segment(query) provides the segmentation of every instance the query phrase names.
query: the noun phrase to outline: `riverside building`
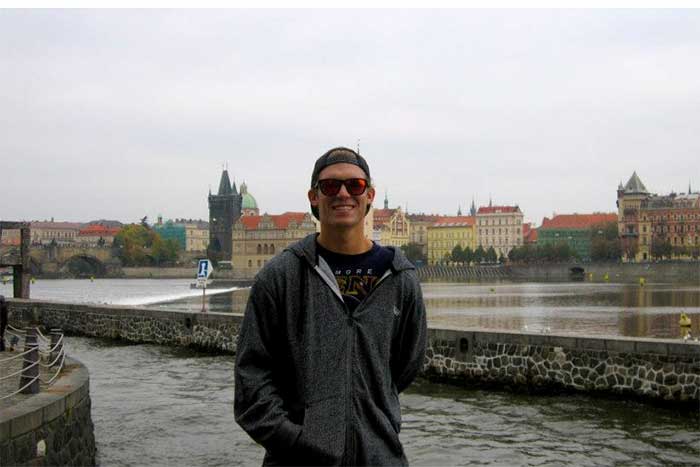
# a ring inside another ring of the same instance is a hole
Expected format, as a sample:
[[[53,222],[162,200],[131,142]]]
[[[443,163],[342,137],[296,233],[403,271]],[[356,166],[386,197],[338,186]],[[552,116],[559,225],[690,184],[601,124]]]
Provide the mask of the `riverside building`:
[[[458,245],[463,249],[469,248],[473,250],[476,248],[475,218],[471,216],[443,216],[427,228],[427,240],[428,264],[433,265],[449,261],[454,248]]]
[[[498,256],[507,256],[510,250],[523,244],[523,214],[517,205],[511,206],[494,206],[490,204],[486,207],[479,207],[475,216],[476,220],[477,244],[481,246],[486,250],[493,246]]]
[[[634,171],[629,180],[624,186],[620,183],[617,190],[618,222],[618,229],[622,246],[623,260],[629,262],[634,261],[639,262],[648,261],[653,258],[696,259],[700,256],[700,193],[693,192],[689,184],[687,193],[672,193],[661,196],[649,192],[637,174]]]
[[[427,258],[428,256],[428,228],[436,223],[440,219],[446,216],[419,214],[407,214],[406,216],[409,223],[409,242],[417,245],[420,247],[422,255]]]
[[[115,237],[121,228],[115,227],[109,227],[98,224],[93,224],[79,230],[76,242],[82,246],[94,247],[101,246],[111,247]]]
[[[299,240],[316,231],[316,225],[311,214],[300,212],[286,212],[279,215],[251,215],[241,216],[233,226],[232,241],[233,252],[231,260],[234,274],[237,279],[252,279],[263,266],[274,256],[292,243]]]
[[[36,221],[30,223],[31,237],[31,244],[49,245],[53,242],[59,245],[70,245],[76,242],[79,233],[84,224],[69,222],[56,222],[52,221]]]
[[[603,213],[581,214],[568,214],[554,215],[551,219],[544,217],[538,232],[537,243],[540,245],[566,243],[578,256],[581,260],[590,260],[591,256],[591,229],[597,226],[603,227],[606,224],[617,221],[617,213]]]

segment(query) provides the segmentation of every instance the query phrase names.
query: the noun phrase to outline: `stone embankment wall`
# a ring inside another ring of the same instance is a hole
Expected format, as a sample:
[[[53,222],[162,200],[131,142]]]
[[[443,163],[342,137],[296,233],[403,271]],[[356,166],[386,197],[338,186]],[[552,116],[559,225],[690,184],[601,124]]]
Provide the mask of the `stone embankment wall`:
[[[430,379],[461,385],[493,385],[530,390],[565,390],[630,395],[655,400],[697,405],[700,400],[700,343],[658,339],[586,337],[516,333],[470,329],[466,330],[429,328],[429,345],[423,374]],[[59,327],[68,333],[99,337],[118,338],[136,342],[192,346],[219,352],[234,353],[242,315],[223,313],[193,313],[139,308],[65,304],[13,299],[10,303],[10,321],[37,321],[48,327]]]
[[[75,360],[67,358],[63,375],[56,380],[49,390],[30,397],[0,412],[0,466],[91,466],[96,464],[95,455],[96,451],[93,424],[91,417],[91,403],[89,393],[89,378],[87,369]]]
[[[212,351],[234,353],[241,317],[227,313],[193,313],[176,311],[156,310],[146,308],[58,303],[28,300],[11,300],[10,305],[10,322],[16,321],[22,323],[36,322],[47,328],[60,328],[64,333],[75,335],[120,339],[132,342],[179,346],[191,346]]]
[[[610,282],[638,282],[640,277],[644,277],[646,281],[651,282],[667,281],[689,283],[700,281],[700,261],[689,261],[679,262],[645,263],[580,263],[520,266],[508,266],[508,273],[510,278],[532,280],[538,279],[549,280],[567,280],[570,276],[570,269],[574,267],[583,267],[587,280],[589,272],[593,274],[593,281],[598,282],[604,281],[604,276],[607,272]]]
[[[464,385],[493,385],[541,389],[560,389],[628,395],[657,400],[687,403],[696,407],[700,398],[700,343],[658,339],[581,337],[516,333],[510,332],[488,332],[480,330],[431,329],[424,373],[430,378],[442,381],[449,381]]]
[[[700,281],[700,261],[688,262],[644,263],[576,263],[517,265],[450,266],[427,266],[417,269],[418,276],[423,281],[483,281],[504,279],[513,280],[538,280],[567,281],[571,279],[571,268],[583,268],[586,280],[591,280],[589,273],[593,274],[592,278],[593,282],[603,282],[606,273],[610,282],[632,282],[637,283],[641,277],[650,282],[671,281],[675,282],[690,283]]]

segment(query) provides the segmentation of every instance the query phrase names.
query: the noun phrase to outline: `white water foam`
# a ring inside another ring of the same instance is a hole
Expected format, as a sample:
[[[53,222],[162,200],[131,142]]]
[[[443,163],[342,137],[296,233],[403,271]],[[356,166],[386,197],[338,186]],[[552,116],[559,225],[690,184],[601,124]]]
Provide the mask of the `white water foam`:
[[[126,305],[130,306],[149,305],[163,302],[167,302],[194,297],[201,297],[202,293],[202,289],[192,289],[187,292],[183,292],[174,294],[161,295],[142,297],[130,297],[114,301],[113,303],[117,305]],[[231,292],[240,289],[240,287],[231,287],[233,288],[219,289],[207,289],[206,295],[208,296]]]

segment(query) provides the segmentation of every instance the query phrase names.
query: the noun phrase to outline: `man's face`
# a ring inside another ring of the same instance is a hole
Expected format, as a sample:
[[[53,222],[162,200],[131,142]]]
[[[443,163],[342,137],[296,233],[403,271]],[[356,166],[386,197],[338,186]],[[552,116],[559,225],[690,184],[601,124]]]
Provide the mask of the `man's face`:
[[[317,187],[309,190],[308,195],[311,205],[318,208],[320,221],[323,226],[343,228],[356,226],[364,221],[368,205],[373,201],[375,194],[374,188],[369,187],[360,195],[353,196],[349,194],[346,187],[342,185],[339,192],[333,196],[326,196]],[[356,178],[368,179],[366,175],[362,169],[354,164],[342,163],[337,163],[324,168],[319,175],[319,180],[330,179],[344,180]]]

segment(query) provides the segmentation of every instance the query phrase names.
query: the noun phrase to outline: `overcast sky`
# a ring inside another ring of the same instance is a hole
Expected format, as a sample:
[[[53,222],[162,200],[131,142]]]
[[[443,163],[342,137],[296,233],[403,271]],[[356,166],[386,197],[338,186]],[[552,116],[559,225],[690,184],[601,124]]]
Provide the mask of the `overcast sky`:
[[[207,189],[216,190],[224,161],[237,184],[246,181],[262,212],[307,211],[306,193],[314,160],[332,146],[357,146],[369,161],[380,204],[387,189],[391,206],[408,207],[409,212],[455,214],[460,204],[465,212],[474,196],[477,204],[519,204],[527,220],[539,225],[546,214],[615,210],[616,187],[636,170],[649,190],[660,193],[700,188],[700,11],[678,10],[494,10],[428,11],[424,10],[98,11],[0,11],[0,220],[47,219],[82,221],[103,218],[132,222],[143,216],[208,218]]]

